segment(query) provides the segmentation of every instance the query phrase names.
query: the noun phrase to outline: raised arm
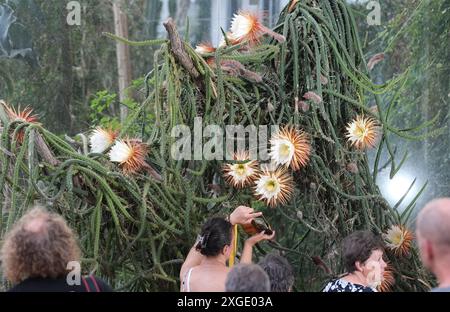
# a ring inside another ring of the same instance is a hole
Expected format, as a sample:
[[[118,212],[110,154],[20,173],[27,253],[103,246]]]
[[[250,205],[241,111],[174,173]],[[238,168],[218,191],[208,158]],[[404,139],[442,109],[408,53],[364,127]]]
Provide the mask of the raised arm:
[[[196,248],[198,241],[196,241],[194,245],[190,250],[181,268],[180,273],[180,280],[182,284],[186,274],[189,270],[189,269],[199,265],[205,257],[205,256],[200,253],[200,252],[196,250]]]
[[[262,215],[262,212],[254,212],[254,209],[244,206],[239,206],[233,211],[229,217],[229,221],[232,225],[239,224],[246,224],[250,223],[253,219]],[[196,250],[196,246],[198,242],[197,240],[194,245],[190,250],[181,268],[180,273],[180,279],[181,283],[182,283],[187,272],[192,268],[199,265],[205,257],[200,252]]]
[[[253,247],[259,242],[265,240],[269,240],[273,239],[275,235],[275,230],[271,235],[267,235],[263,232],[254,235],[249,238],[245,241],[240,263],[247,264],[251,264],[252,262]]]

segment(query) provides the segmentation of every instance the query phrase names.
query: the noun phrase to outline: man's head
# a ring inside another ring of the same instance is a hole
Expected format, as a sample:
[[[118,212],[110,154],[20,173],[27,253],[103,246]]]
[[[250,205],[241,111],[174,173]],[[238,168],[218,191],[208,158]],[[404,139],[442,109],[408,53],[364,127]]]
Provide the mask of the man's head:
[[[271,292],[288,292],[292,291],[292,287],[294,282],[294,273],[292,267],[286,258],[279,255],[273,254],[268,254],[258,263],[264,271],[268,274],[270,280],[271,288]]]
[[[240,264],[235,266],[228,274],[226,281],[226,292],[270,292],[270,281],[268,276],[260,266],[255,264]]]
[[[435,273],[441,267],[450,267],[450,198],[442,198],[431,201],[423,208],[419,214],[417,219],[416,234],[423,264]]]
[[[43,278],[58,278],[67,275],[67,264],[72,261],[79,261],[80,251],[75,236],[62,217],[56,214],[48,212],[41,208],[34,208],[25,214],[6,235],[1,251],[2,264],[4,273],[7,279],[13,283],[19,283],[28,278],[38,277]]]

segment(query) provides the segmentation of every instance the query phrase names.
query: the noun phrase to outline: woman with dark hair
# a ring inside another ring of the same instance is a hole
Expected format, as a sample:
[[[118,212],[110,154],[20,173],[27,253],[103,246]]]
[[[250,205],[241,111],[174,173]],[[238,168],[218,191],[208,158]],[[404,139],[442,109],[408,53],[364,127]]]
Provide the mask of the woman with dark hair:
[[[233,233],[232,229],[235,224],[249,224],[253,219],[262,215],[262,213],[255,213],[253,209],[248,207],[240,206],[230,215],[229,221],[222,218],[215,217],[208,220],[203,226],[200,234],[196,242],[190,251],[180,271],[181,291],[188,292],[225,292],[225,282],[230,269],[227,266],[227,260],[229,259],[232,249]],[[257,237],[258,241],[272,239],[275,233],[269,236],[261,233],[249,238],[255,240]]]
[[[376,288],[381,282],[383,273],[386,267],[386,263],[383,259],[384,251],[384,247],[381,238],[369,231],[357,231],[348,236],[343,240],[342,249],[343,262],[347,272],[343,277],[332,281],[325,286],[324,292],[377,292]]]

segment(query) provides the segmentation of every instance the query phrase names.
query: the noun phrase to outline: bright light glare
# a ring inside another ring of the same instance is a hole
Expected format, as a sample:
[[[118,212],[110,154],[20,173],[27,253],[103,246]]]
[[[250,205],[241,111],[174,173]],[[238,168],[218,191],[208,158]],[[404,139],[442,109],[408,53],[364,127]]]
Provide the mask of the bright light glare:
[[[388,176],[385,181],[383,181],[381,190],[383,194],[391,205],[395,205],[406,193],[414,180],[414,178],[404,174],[399,173],[390,180]],[[409,192],[407,196],[403,202],[403,204],[407,203],[410,198],[414,196],[417,185],[417,180],[413,188]]]

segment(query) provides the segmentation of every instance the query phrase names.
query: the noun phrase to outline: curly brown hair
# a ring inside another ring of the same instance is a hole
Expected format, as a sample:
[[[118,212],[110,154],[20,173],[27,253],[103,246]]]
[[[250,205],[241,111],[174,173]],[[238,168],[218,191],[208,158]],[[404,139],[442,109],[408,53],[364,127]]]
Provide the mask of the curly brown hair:
[[[32,209],[23,216],[6,235],[1,251],[2,264],[4,275],[11,283],[19,283],[25,279],[34,277],[49,278],[59,278],[64,276],[68,273],[67,264],[71,261],[79,261],[80,257],[80,251],[76,237],[71,229],[63,218],[58,214],[49,212],[39,206]]]

